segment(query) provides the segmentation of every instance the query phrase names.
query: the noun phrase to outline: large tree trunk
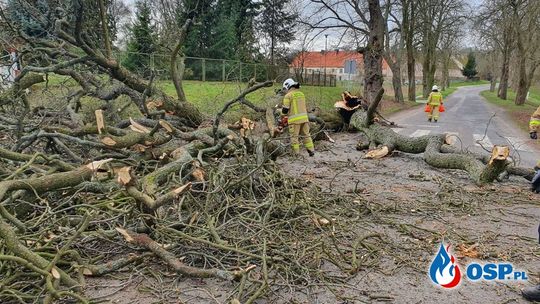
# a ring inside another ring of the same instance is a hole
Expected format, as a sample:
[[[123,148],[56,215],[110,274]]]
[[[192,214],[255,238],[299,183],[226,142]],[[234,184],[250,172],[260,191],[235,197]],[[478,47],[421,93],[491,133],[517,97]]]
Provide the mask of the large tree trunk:
[[[404,99],[403,95],[402,86],[401,71],[400,64],[401,63],[392,61],[392,58],[388,58],[390,56],[384,56],[387,57],[387,59],[386,60],[392,72],[392,83],[394,91],[394,100],[399,103],[404,103]]]
[[[497,81],[497,77],[494,75],[492,75],[490,81],[490,92],[494,92],[495,90]]]
[[[369,7],[370,19],[368,24],[369,28],[369,38],[366,48],[363,50],[365,78],[364,83],[364,95],[369,102],[373,102],[374,98],[382,87],[384,79],[382,73],[382,63],[384,47],[385,23],[382,13],[379,0],[368,0]]]
[[[518,75],[517,90],[515,100],[515,104],[518,105],[522,105],[524,104],[526,100],[529,87],[529,80],[527,79],[526,62],[526,58],[520,51],[520,55],[518,67]]]
[[[414,48],[413,44],[415,27],[415,5],[414,1],[403,1],[403,32],[407,57],[407,64],[408,86],[408,101],[416,101],[416,83],[415,66],[416,64],[414,54]]]
[[[502,54],[503,58],[503,62],[501,70],[501,78],[498,91],[498,97],[504,100],[508,99],[507,98],[508,87],[509,75],[509,64],[510,56],[509,51],[506,47]]]
[[[433,62],[434,58],[433,57],[433,49],[432,51],[429,47],[425,55],[423,65],[423,97],[426,99],[431,91],[431,89],[434,84],[434,74],[435,70],[434,68],[435,64]]]
[[[443,56],[442,73],[441,72],[442,77],[441,82],[442,90],[444,90],[449,87],[449,72],[450,56],[452,55],[447,54]]]
[[[416,64],[414,56],[413,50],[409,50],[409,48],[407,48],[407,64],[408,82],[409,80],[408,89],[408,97],[409,101],[415,101],[416,99],[416,73],[415,68]]]
[[[476,156],[472,154],[461,153],[452,147],[445,144],[445,134],[429,135],[412,138],[398,134],[391,129],[373,122],[370,113],[382,97],[381,93],[379,99],[374,102],[367,111],[356,111],[351,118],[350,125],[360,130],[368,137],[369,143],[363,143],[358,145],[358,147],[379,146],[378,153],[374,153],[378,158],[397,150],[407,153],[424,153],[424,160],[430,165],[438,168],[455,169],[459,169],[467,171],[475,182],[480,185],[494,181],[498,176],[506,170],[508,163],[506,160],[507,155],[500,157],[500,153],[493,153],[487,164],[485,164]],[[504,148],[506,152],[509,149]]]

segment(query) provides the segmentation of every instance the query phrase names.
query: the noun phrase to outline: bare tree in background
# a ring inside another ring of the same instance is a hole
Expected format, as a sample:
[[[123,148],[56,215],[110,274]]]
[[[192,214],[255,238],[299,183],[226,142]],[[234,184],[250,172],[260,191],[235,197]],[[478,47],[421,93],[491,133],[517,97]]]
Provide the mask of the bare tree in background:
[[[452,30],[446,31],[441,35],[440,44],[439,42],[440,48],[441,76],[441,80],[440,85],[442,88],[444,90],[450,86],[450,77],[449,73],[450,67],[453,63],[454,54],[455,56],[458,51],[459,40],[463,34],[459,27],[455,27],[453,31]]]
[[[404,99],[402,89],[402,77],[401,72],[403,48],[404,48],[403,26],[402,23],[396,15],[397,5],[392,0],[387,0],[384,9],[384,19],[386,20],[385,35],[385,43],[384,58],[392,72],[392,83],[394,91],[394,99],[396,102],[403,103]]]
[[[418,1],[412,0],[400,0],[401,4],[402,20],[402,35],[405,42],[405,48],[407,56],[408,96],[409,101],[416,101],[416,70],[415,72],[416,64],[415,54],[416,48],[415,43],[415,36],[417,32],[417,13]]]
[[[500,81],[497,94],[500,99],[507,99],[510,73],[510,60],[514,46],[514,40],[512,15],[507,12],[509,0],[486,0],[476,17],[475,27],[478,30],[480,39],[483,44],[496,50],[500,55],[500,73],[499,71]]]
[[[386,24],[382,11],[380,1],[376,0],[355,1],[351,0],[310,0],[315,10],[314,13],[304,19],[312,21],[308,24],[314,29],[324,29],[322,30],[337,29],[346,32],[352,32],[352,35],[368,39],[366,43],[357,50],[363,54],[364,62],[364,95],[369,101],[373,101],[382,88],[383,80],[382,65]]]
[[[298,31],[303,33],[301,37],[298,41],[298,49],[291,54],[291,61],[295,76],[297,81],[303,83],[306,76],[305,65],[306,55],[310,48],[311,49],[317,36],[318,35],[312,35],[313,32],[310,27],[303,24],[298,25],[301,27]]]
[[[513,34],[516,40],[516,54],[518,62],[518,66],[517,89],[515,101],[515,105],[524,105],[536,70],[540,64],[540,52],[538,49],[540,46],[540,2],[533,0],[522,0],[520,1],[510,1],[509,4],[512,10],[513,24]]]
[[[418,3],[418,14],[417,21],[420,22],[423,58],[423,93],[424,97],[428,96],[431,89],[435,82],[435,74],[437,67],[437,48],[443,35],[447,31],[454,31],[456,25],[465,20],[465,2],[460,0],[420,0]]]

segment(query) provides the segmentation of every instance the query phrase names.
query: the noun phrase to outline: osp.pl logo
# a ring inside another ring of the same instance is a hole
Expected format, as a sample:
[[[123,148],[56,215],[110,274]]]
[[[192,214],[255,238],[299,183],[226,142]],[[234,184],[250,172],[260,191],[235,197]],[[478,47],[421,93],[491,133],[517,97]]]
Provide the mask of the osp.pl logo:
[[[433,283],[447,289],[455,288],[460,284],[462,277],[461,271],[456,258],[450,252],[450,245],[445,246],[441,241],[438,252],[435,256],[429,268],[429,276]],[[482,264],[473,262],[467,265],[465,276],[469,281],[477,281],[481,280],[488,281],[498,281],[527,280],[527,275],[525,271],[514,271],[514,266],[510,263],[488,263]]]
[[[461,278],[461,272],[459,266],[457,265],[455,257],[449,253],[449,249],[450,245],[446,246],[441,242],[439,250],[431,264],[429,272],[431,280],[436,284],[437,284],[444,288],[453,288],[459,285]]]

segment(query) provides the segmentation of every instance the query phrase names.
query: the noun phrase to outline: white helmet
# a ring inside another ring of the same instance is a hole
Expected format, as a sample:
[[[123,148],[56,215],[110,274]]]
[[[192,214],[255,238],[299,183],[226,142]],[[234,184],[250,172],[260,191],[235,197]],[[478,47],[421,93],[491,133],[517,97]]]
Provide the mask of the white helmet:
[[[283,84],[283,88],[287,90],[288,90],[293,86],[299,84],[296,82],[291,78],[288,79],[286,79]]]
[[[432,91],[438,91],[439,89],[437,85],[435,85],[432,87]]]

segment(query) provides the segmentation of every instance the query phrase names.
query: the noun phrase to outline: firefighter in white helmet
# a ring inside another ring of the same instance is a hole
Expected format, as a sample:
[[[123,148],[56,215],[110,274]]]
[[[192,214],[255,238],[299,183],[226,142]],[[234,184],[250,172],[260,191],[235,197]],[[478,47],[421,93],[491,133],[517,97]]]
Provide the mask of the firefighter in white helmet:
[[[432,121],[437,122],[439,118],[439,107],[442,106],[443,102],[443,97],[439,90],[438,86],[434,85],[432,88],[432,91],[429,96],[428,99],[427,105],[430,107],[430,111],[428,113],[428,121],[430,122]]]
[[[302,137],[304,146],[307,150],[310,156],[314,156],[314,145],[309,130],[309,120],[307,112],[306,102],[304,94],[299,90],[300,86],[299,83],[290,78],[283,82],[283,88],[286,93],[283,100],[282,114],[288,116],[288,125],[293,152],[299,153],[300,149],[299,136]]]
[[[540,132],[540,105],[532,115],[529,122],[529,128],[530,138],[533,139],[537,139],[538,137],[538,132]]]

